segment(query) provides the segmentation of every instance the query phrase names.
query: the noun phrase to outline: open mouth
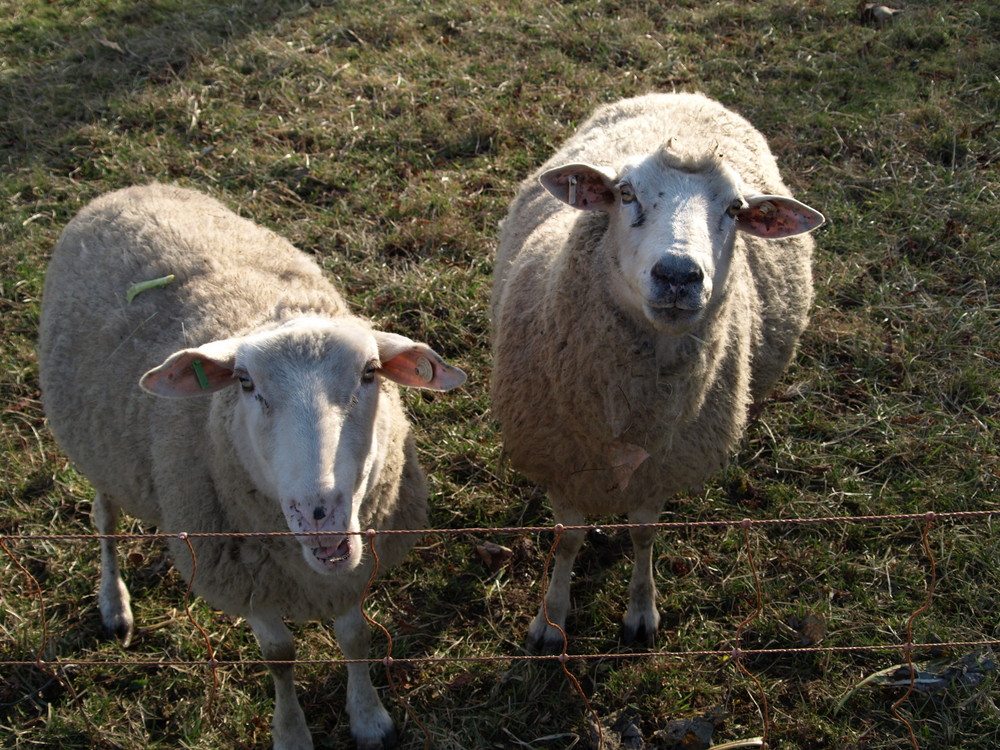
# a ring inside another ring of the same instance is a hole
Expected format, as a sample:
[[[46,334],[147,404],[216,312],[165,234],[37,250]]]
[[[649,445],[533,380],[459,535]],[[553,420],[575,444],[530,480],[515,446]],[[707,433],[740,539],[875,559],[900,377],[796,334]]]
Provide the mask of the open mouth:
[[[311,551],[315,558],[326,568],[331,568],[348,559],[351,553],[351,545],[350,538],[346,537],[334,545],[311,547]]]

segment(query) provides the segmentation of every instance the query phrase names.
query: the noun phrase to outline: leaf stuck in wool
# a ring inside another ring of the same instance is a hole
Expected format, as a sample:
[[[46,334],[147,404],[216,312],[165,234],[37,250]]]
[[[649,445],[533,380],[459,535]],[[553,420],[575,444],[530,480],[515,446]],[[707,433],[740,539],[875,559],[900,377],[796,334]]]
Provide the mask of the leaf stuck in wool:
[[[158,288],[162,288],[174,281],[175,276],[172,274],[162,277],[132,284],[126,292],[126,302],[131,303],[136,296],[141,293],[148,290]]]

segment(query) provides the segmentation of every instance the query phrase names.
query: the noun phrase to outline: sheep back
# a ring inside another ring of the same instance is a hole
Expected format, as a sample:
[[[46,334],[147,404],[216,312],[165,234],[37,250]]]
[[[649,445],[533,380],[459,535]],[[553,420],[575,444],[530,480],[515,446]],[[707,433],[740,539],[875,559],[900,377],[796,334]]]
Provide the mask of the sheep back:
[[[172,186],[155,184],[116,191],[92,201],[65,229],[53,253],[44,284],[39,346],[40,377],[50,428],[68,456],[96,488],[129,513],[170,534],[288,531],[277,502],[258,493],[235,457],[225,425],[234,388],[196,399],[161,399],[140,390],[139,377],[175,351],[247,332],[265,323],[299,315],[335,318],[349,314],[345,302],[311,259],[276,234],[238,216],[205,194]],[[291,538],[223,537],[191,540],[196,554],[195,590],[215,606],[235,615],[249,614],[255,605],[279,602],[284,615],[298,619],[334,616],[358,600],[372,568],[371,558],[345,576],[323,577],[304,564],[299,543]],[[383,418],[396,422],[383,474],[361,513],[362,526],[386,529],[425,528],[427,487],[395,385],[382,382]],[[411,535],[378,536],[376,549],[383,565],[398,563],[414,540]],[[187,579],[194,571],[187,542],[177,537],[169,542],[174,563]],[[124,295],[132,284],[171,275],[175,278],[166,286],[141,292],[129,303]]]

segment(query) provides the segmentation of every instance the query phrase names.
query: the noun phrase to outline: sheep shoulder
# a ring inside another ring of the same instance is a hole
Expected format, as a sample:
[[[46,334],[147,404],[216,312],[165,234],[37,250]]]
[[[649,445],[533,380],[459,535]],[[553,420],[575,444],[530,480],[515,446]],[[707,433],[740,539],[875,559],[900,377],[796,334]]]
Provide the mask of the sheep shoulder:
[[[626,512],[647,502],[649,493],[682,491],[699,485],[713,468],[721,468],[738,441],[747,410],[745,369],[750,355],[750,333],[743,322],[751,310],[746,265],[737,263],[731,272],[744,281],[734,289],[724,314],[681,340],[658,336],[623,313],[607,286],[606,256],[600,251],[606,220],[602,213],[574,215],[568,229],[557,214],[528,238],[502,289],[494,311],[493,407],[503,427],[506,452],[527,477],[549,488],[552,501],[572,496],[576,508],[587,514]],[[637,446],[649,455],[624,488],[616,474],[621,446]]]

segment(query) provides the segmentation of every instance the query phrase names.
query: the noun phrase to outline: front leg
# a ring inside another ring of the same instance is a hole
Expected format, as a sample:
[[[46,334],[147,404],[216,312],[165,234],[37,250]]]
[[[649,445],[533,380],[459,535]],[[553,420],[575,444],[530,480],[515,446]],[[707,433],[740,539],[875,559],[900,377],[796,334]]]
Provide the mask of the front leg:
[[[655,635],[660,623],[660,615],[656,606],[656,591],[654,578],[652,553],[655,529],[649,528],[634,528],[630,530],[634,557],[633,572],[629,588],[629,603],[623,623],[622,640],[627,644],[640,643],[651,647],[655,641]],[[633,524],[642,524],[655,523],[659,516],[658,509],[640,509],[629,514],[629,522]]]
[[[274,750],[313,750],[313,742],[297,697],[293,680],[293,664],[268,664],[273,679],[275,691],[274,713],[272,723]],[[258,641],[264,661],[292,662],[295,658],[295,649],[292,635],[277,612],[266,611],[257,613],[246,618]]]
[[[351,661],[346,665],[348,674],[347,695],[347,711],[350,717],[351,731],[360,750],[382,750],[395,746],[397,738],[393,721],[381,702],[371,680],[369,664],[363,661]],[[371,637],[370,626],[362,614],[360,606],[356,606],[334,620],[334,628],[339,646],[348,660],[364,660],[368,658]]]
[[[553,569],[550,582],[542,604],[528,631],[527,645],[529,650],[538,653],[562,653],[565,647],[565,624],[570,606],[570,587],[573,564],[585,538],[585,533],[582,529],[563,530],[555,551]],[[575,511],[553,511],[557,522],[567,526],[582,526],[585,522],[583,516]]]
[[[116,551],[115,540],[107,538],[100,538],[101,568],[99,594],[99,603],[102,621],[107,632],[121,640],[123,646],[128,647],[134,634],[134,619],[130,604],[130,595],[122,578]],[[92,519],[98,533],[103,536],[116,534],[119,515],[118,505],[109,497],[97,490],[93,503]]]

